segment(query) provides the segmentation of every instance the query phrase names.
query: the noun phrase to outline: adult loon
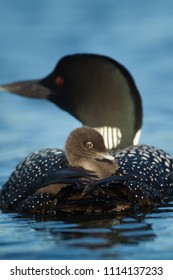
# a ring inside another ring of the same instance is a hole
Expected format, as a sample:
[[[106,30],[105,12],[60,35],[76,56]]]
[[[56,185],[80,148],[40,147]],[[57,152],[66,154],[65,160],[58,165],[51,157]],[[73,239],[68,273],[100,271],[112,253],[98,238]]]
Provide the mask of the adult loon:
[[[164,201],[173,198],[173,161],[170,155],[159,149],[147,145],[137,146],[133,146],[121,150],[117,150],[114,157],[107,152],[102,136],[96,131],[91,128],[84,126],[73,131],[67,139],[64,152],[57,149],[47,149],[36,152],[28,156],[18,165],[1,190],[0,197],[0,206],[3,211],[45,215],[57,215],[62,212],[69,213],[107,213],[132,209],[147,208],[161,205]]]
[[[133,79],[127,69],[116,61],[108,57],[102,55],[86,54],[76,54],[63,57],[58,63],[53,72],[43,79],[17,82],[0,86],[0,90],[9,91],[27,97],[48,99],[64,110],[68,112],[84,124],[83,125],[92,127],[99,131],[104,138],[105,144],[108,149],[119,148],[123,148],[132,145],[138,144],[139,140],[142,123],[142,103],[140,95]]]

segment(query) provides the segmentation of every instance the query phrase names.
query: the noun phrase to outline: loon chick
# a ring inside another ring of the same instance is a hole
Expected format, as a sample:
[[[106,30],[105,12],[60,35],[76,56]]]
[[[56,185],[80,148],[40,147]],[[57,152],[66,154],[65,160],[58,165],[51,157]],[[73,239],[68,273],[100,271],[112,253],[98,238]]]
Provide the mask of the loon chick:
[[[0,206],[3,211],[7,211],[34,214],[49,215],[57,215],[61,212],[80,213],[98,213],[120,211],[128,209],[148,208],[160,205],[166,200],[170,200],[173,196],[173,161],[170,155],[159,149],[145,145],[127,148],[116,152],[113,162],[111,157],[105,153],[105,149],[102,137],[94,130],[83,127],[71,133],[66,143],[66,153],[57,149],[47,149],[36,152],[27,157],[18,165],[1,190],[0,197]],[[75,135],[78,140],[74,140]],[[82,133],[80,137],[78,132]],[[86,131],[90,131],[89,135]]]
[[[71,175],[74,179],[77,176],[82,177],[82,174],[80,168],[84,169],[88,173],[84,173],[85,179],[83,178],[83,183],[85,180],[86,186],[83,191],[83,194],[85,194],[91,190],[94,186],[95,182],[102,179],[110,176],[114,174],[117,170],[118,166],[113,156],[108,153],[104,143],[103,136],[102,138],[101,134],[91,128],[85,126],[81,128],[78,128],[71,132],[66,142],[65,149],[65,155],[67,159],[68,166],[76,169],[66,169],[65,171],[68,177],[69,177],[69,170]],[[57,194],[57,186],[53,184],[53,187],[48,186],[40,189],[37,193],[50,191]],[[59,174],[60,173],[55,174],[56,179],[58,174],[58,181],[62,179],[59,178]],[[58,184],[58,190],[64,186]],[[68,180],[75,180],[68,178]],[[63,175],[64,177],[64,170]]]
[[[122,148],[138,144],[142,122],[142,104],[140,95],[133,79],[127,69],[116,61],[106,56],[90,54],[76,54],[63,57],[58,63],[53,72],[43,79],[37,80],[32,80],[12,83],[0,86],[0,91],[5,90],[27,97],[47,99],[54,103],[62,109],[66,111],[79,120],[84,125],[94,128],[100,132],[104,138],[105,144],[108,149],[118,148]]]
[[[115,173],[118,168],[118,166],[115,161],[113,156],[108,153],[105,146],[103,138],[101,134],[91,128],[87,127],[78,128],[73,131],[69,136],[66,142],[65,151],[66,156],[70,166],[75,167],[81,167],[89,171],[93,171],[98,178],[99,179],[105,178],[110,176]]]
[[[55,196],[52,203],[52,201],[47,202],[48,195],[59,196],[61,190],[66,186],[70,184],[78,183],[82,186],[80,189],[81,195],[85,195],[94,188],[96,181],[113,175],[117,171],[118,166],[113,156],[108,153],[105,146],[103,138],[100,133],[88,127],[82,127],[74,130],[69,136],[66,142],[65,149],[65,154],[61,151],[48,149],[34,153],[19,164],[14,172],[13,172],[8,181],[2,188],[0,195],[0,204],[3,210],[8,211],[14,211],[21,208],[23,209],[23,203],[26,204],[26,201],[34,199],[33,203],[35,203],[35,197],[38,203],[42,197],[46,198],[46,203],[49,206],[55,203]],[[38,210],[27,202],[27,207],[32,206],[32,211],[34,212]],[[41,204],[37,204],[37,208],[42,208],[43,202],[39,203]]]

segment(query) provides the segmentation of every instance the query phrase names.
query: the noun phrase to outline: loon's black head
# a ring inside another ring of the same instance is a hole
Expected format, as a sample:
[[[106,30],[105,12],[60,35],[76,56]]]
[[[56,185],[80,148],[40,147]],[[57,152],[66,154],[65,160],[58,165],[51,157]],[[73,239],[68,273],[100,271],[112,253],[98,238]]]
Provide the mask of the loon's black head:
[[[78,128],[71,132],[66,142],[65,149],[65,153],[70,166],[75,167],[81,167],[87,170],[94,172],[98,177],[100,179],[110,176],[116,172],[118,168],[118,166],[115,161],[114,157],[108,153],[104,143],[103,136],[95,130],[91,128],[83,126],[85,127]]]
[[[35,98],[41,98],[50,100],[64,110],[68,112],[80,121],[84,125],[92,127],[98,130],[103,136],[107,148],[111,149],[116,147],[121,148],[129,146],[138,143],[138,138],[142,123],[142,105],[140,95],[136,87],[134,80],[126,68],[114,60],[102,55],[84,54],[77,54],[63,57],[58,63],[53,72],[43,79],[18,82],[0,86],[0,90],[6,90],[24,96]]]

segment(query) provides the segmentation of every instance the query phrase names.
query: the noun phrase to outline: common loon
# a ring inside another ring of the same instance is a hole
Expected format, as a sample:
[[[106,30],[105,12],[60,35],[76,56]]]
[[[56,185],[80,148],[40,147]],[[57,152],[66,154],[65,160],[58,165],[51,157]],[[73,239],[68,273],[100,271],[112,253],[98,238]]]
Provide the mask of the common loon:
[[[104,138],[105,144],[108,149],[119,148],[123,148],[132,145],[136,145],[139,141],[142,122],[142,103],[140,95],[133,79],[131,75],[126,68],[113,59],[102,55],[86,54],[76,54],[63,57],[58,63],[53,72],[43,79],[17,82],[0,86],[0,90],[9,91],[27,97],[47,99],[54,103],[62,109],[66,111],[79,120],[84,125],[94,128],[100,132]]]
[[[96,131],[88,127],[84,126],[73,131],[67,139],[65,147],[65,152],[57,149],[46,149],[33,153],[20,162],[1,190],[0,197],[0,208],[4,211],[44,215],[57,215],[62,212],[69,213],[107,213],[132,209],[142,209],[161,205],[164,201],[173,198],[173,161],[170,155],[161,150],[148,145],[134,146],[116,151],[114,157],[107,153],[102,136]]]

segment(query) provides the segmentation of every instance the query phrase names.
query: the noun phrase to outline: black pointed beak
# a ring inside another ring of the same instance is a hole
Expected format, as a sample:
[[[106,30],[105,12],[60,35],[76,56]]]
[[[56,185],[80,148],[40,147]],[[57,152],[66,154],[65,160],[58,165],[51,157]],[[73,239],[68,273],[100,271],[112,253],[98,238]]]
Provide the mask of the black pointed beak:
[[[13,93],[15,93],[22,96],[34,98],[39,98],[48,99],[51,94],[51,90],[48,88],[42,85],[41,86],[40,80],[28,80],[30,81],[25,81],[10,83],[11,84],[0,85],[0,91],[7,91]]]

